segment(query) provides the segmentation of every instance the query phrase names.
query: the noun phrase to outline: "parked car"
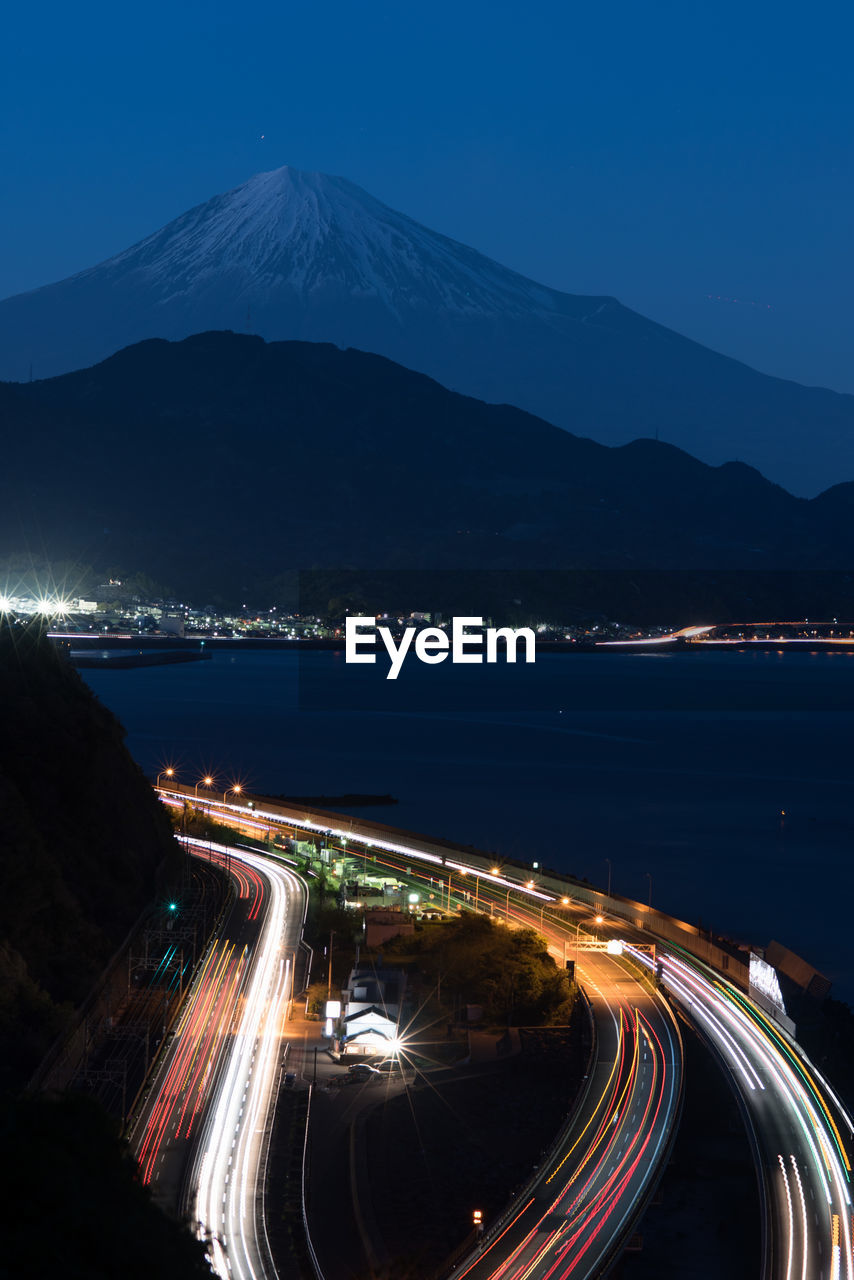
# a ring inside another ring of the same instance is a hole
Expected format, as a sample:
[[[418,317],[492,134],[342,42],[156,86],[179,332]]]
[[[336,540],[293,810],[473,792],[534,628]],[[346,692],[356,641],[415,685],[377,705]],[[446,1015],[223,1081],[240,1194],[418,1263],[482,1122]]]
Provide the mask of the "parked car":
[[[377,1078],[382,1074],[377,1068],[367,1063],[357,1063],[352,1065],[348,1069],[348,1077],[356,1080],[365,1081]]]

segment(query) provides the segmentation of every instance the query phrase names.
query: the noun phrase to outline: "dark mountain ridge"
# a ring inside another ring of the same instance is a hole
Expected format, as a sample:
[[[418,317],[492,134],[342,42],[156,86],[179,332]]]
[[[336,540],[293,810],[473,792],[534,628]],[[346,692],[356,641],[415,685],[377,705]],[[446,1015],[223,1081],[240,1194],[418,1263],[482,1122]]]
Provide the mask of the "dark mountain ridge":
[[[854,479],[854,397],[769,376],[704,347],[634,312],[611,297],[568,294],[535,282],[386,206],[343,178],[285,168],[263,174],[188,211],[129,249],[64,281],[0,301],[0,378],[56,375],[103,359],[117,349],[146,338],[178,339],[206,329],[244,329],[272,340],[308,340],[376,352],[439,380],[443,385],[494,403],[511,403],[571,431],[614,446],[655,434],[713,465],[740,458],[798,494],[813,495],[838,479]]]
[[[0,481],[0,536],[9,551],[37,548],[53,558],[145,571],[177,590],[231,600],[269,589],[284,571],[303,568],[430,569],[847,569],[852,563],[854,484],[841,484],[812,501],[795,497],[740,462],[711,467],[667,444],[645,439],[614,449],[580,438],[509,406],[489,405],[448,391],[428,378],[379,357],[323,344],[273,343],[228,332],[210,332],[175,343],[152,339],[126,349],[93,368],[32,384],[0,384],[7,466]]]

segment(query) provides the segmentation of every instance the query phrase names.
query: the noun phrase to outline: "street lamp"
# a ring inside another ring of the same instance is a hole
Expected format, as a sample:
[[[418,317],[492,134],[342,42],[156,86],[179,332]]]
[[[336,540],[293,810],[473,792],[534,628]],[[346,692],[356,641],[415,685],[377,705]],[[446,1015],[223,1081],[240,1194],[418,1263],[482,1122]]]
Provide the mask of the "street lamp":
[[[204,785],[207,787],[212,787],[214,779],[210,776],[206,776],[197,782],[194,787],[194,797],[198,799],[198,789],[199,785]]]
[[[227,803],[227,797],[230,792],[235,794],[235,796],[239,796],[242,792],[242,786],[239,784],[235,784],[223,792],[223,803]]]
[[[155,786],[159,788],[161,778],[165,776],[169,778],[173,777],[175,772],[174,768],[170,767],[158,774]]]
[[[475,911],[478,911],[479,874],[476,870],[469,871],[469,869],[463,868],[460,873],[463,877],[467,877],[469,874],[473,874],[475,879]],[[467,901],[470,901],[470,892],[466,890],[466,897]]]

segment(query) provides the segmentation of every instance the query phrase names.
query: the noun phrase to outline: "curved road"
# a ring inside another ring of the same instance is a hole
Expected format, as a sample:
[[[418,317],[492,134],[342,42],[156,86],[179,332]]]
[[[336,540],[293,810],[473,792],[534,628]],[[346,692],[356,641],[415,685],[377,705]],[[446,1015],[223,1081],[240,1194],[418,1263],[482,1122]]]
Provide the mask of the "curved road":
[[[761,1172],[768,1222],[765,1244],[764,1275],[770,1280],[854,1280],[852,1231],[851,1150],[854,1127],[844,1108],[801,1050],[746,996],[699,962],[667,950],[660,953],[663,984],[723,1061],[739,1092]],[[634,951],[637,962],[650,964],[648,955]]]
[[[217,1275],[244,1280],[271,1280],[276,1274],[264,1223],[264,1180],[268,1142],[282,1058],[282,1032],[291,993],[294,953],[300,941],[305,911],[305,887],[298,877],[273,859],[206,843],[192,846],[192,853],[225,864],[239,892],[217,938],[212,942],[192,986],[168,1052],[164,1056],[132,1135],[144,1182],[152,1185],[156,1198],[188,1215],[209,1247],[209,1257]]]
[[[596,1058],[581,1105],[517,1210],[453,1274],[454,1280],[544,1280],[548,1277],[592,1277],[604,1273],[610,1260],[616,1257],[661,1171],[680,1106],[682,1070],[681,1044],[674,1020],[667,1006],[618,960],[602,952],[586,954],[579,976],[590,1000],[597,1033]]]
[[[454,1275],[507,1280],[596,1274],[624,1234],[655,1176],[675,1110],[679,1081],[679,1057],[660,998],[642,990],[620,962],[599,952],[585,952],[578,974],[592,996],[600,1038],[600,1057],[579,1117],[582,1132],[565,1137],[551,1165],[537,1175],[523,1206],[484,1247],[482,1256],[459,1267]],[[765,1206],[763,1280],[853,1280],[851,1162],[854,1122],[803,1052],[748,997],[689,955],[611,915],[602,930],[621,940],[634,963],[652,969],[655,962],[641,944],[655,944],[663,987],[719,1055],[741,1097],[763,1187]],[[214,816],[332,835],[404,863],[415,862],[450,885],[450,876],[474,875],[475,906],[486,905],[541,928],[545,908],[557,900],[530,882],[512,881],[475,854],[432,852],[387,836],[328,830],[329,816],[292,815],[207,801],[204,805]],[[550,922],[546,932],[564,941],[565,933]]]

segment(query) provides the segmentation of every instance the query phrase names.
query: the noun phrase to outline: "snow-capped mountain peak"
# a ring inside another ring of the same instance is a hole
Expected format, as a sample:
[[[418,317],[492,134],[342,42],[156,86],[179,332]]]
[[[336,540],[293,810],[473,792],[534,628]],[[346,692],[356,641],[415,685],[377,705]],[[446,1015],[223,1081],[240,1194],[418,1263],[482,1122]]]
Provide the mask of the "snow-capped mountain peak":
[[[129,249],[67,280],[0,302],[0,378],[24,381],[82,368],[144,338],[180,339],[207,330],[247,331],[271,340],[325,342],[376,353],[478,399],[514,404],[573,432],[615,446],[643,436],[657,436],[715,465],[737,457],[798,493],[812,493],[854,475],[854,398],[770,378],[688,340],[608,298],[568,294],[540,285],[394,210],[343,178],[285,167],[260,174],[192,209]]]
[[[330,292],[378,300],[400,319],[408,308],[429,307],[460,315],[499,314],[539,307],[549,310],[551,291],[509,271],[473,250],[428,229],[388,207],[348,180],[286,166],[256,175],[239,186],[191,210],[97,269],[141,270],[157,288],[163,303],[204,286],[225,274],[243,279],[243,294],[262,306],[266,292],[285,289],[305,301],[316,295]]]

